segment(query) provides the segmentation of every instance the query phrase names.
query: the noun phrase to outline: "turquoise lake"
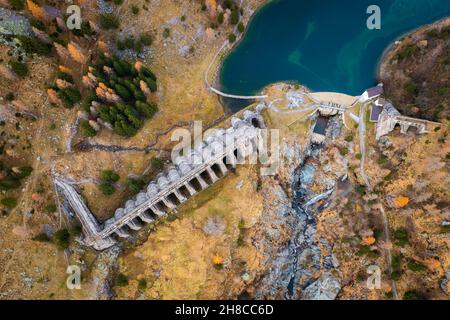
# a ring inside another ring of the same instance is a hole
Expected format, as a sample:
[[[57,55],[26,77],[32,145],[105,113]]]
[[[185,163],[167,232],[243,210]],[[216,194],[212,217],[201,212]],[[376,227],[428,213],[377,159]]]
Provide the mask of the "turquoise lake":
[[[378,63],[384,52],[395,40],[407,32],[450,15],[450,0],[274,0],[259,10],[252,20],[243,40],[239,44],[224,60],[220,75],[220,84],[223,91],[230,93],[244,95],[255,94],[269,84],[280,81],[294,81],[302,84],[314,91],[324,91],[341,92],[353,95],[359,95],[367,88],[376,84],[376,74]],[[366,13],[368,7],[375,4],[381,8],[381,30],[368,30],[366,22],[370,15]]]

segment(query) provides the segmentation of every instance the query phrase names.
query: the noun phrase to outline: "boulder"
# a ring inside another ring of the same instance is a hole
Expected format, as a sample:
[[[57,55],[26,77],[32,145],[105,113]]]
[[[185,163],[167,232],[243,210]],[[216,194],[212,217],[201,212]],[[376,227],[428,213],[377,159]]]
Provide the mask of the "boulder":
[[[334,276],[328,272],[324,272],[320,278],[305,289],[302,294],[302,298],[306,300],[335,300],[341,289],[341,283],[340,279]]]

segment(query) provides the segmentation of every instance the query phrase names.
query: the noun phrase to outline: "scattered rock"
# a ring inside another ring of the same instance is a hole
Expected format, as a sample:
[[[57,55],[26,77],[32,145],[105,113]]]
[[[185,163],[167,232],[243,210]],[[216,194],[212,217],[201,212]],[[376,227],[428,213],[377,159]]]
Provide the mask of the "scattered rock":
[[[222,236],[225,230],[225,222],[222,217],[215,216],[213,217],[209,217],[206,221],[203,227],[203,232],[208,235],[215,236]]]
[[[341,283],[340,279],[334,276],[328,272],[324,272],[320,278],[312,284],[305,289],[302,294],[302,298],[306,300],[335,300],[341,289]]]

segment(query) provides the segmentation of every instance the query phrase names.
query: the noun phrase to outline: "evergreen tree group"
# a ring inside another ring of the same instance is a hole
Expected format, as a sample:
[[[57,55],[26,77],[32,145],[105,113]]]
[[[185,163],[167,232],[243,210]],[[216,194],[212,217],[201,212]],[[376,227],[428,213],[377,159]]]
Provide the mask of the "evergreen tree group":
[[[145,82],[152,93],[157,91],[156,76],[149,69],[142,67],[139,71],[130,63],[115,56],[109,58],[102,54],[99,57],[98,62],[94,67],[93,73],[96,77],[98,81],[103,83],[109,88],[113,89],[123,102],[112,104],[102,102],[98,112],[100,118],[105,122],[111,124],[117,134],[128,137],[135,135],[143,125],[146,119],[151,119],[157,111],[157,105],[152,102],[148,102],[146,97],[140,86],[141,81]],[[105,66],[112,69],[114,73],[108,74],[103,71]],[[92,100],[85,104],[88,108]]]

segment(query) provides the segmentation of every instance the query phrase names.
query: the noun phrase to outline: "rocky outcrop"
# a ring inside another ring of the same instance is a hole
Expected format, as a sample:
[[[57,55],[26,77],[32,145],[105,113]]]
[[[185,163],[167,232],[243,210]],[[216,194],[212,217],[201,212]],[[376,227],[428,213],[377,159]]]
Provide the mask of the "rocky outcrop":
[[[324,272],[320,278],[305,289],[302,294],[302,299],[307,300],[335,300],[337,296],[341,289],[341,282],[339,278],[335,276],[328,272]]]

